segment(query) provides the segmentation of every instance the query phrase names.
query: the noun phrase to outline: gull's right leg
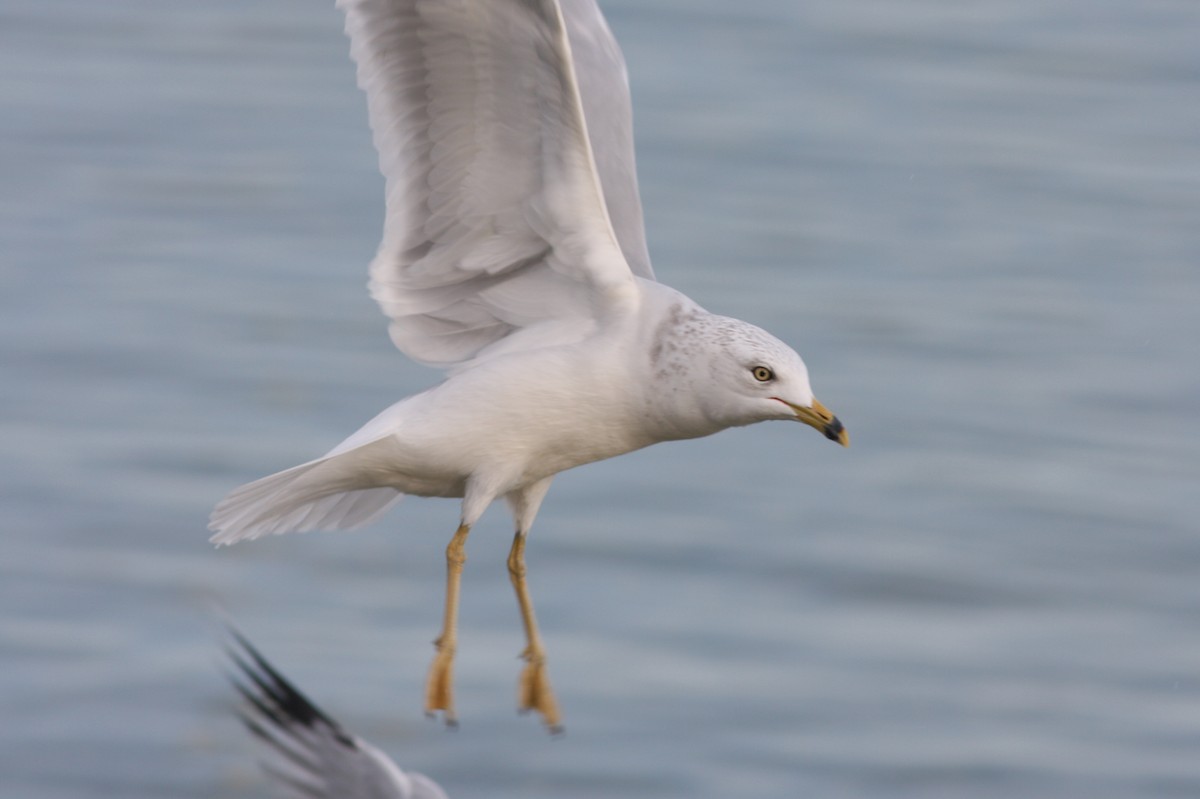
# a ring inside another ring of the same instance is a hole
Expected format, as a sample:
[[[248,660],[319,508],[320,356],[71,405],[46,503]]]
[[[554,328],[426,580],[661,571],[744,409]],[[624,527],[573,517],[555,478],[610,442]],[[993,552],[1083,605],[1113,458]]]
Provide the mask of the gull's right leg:
[[[441,710],[446,725],[456,726],[453,696],[453,664],[457,639],[457,616],[462,568],[466,559],[465,544],[471,526],[464,522],[458,528],[446,550],[447,570],[447,579],[443,626],[441,635],[435,640],[436,654],[428,674],[426,686],[425,712],[431,716]]]
[[[562,731],[561,714],[546,671],[546,653],[540,636],[526,579],[524,552],[527,533],[519,530],[515,535],[507,562],[512,584],[517,597],[528,644],[520,656],[527,662],[519,678],[518,697],[518,709],[522,712],[535,709],[541,716],[548,729],[555,734]]]
[[[519,679],[518,690],[518,708],[521,712],[537,710],[550,732],[562,732],[561,714],[547,674],[545,650],[540,635],[527,582],[524,552],[528,532],[551,482],[551,477],[506,495],[517,527],[507,562],[510,577],[518,602],[528,645],[520,655],[526,662]]]

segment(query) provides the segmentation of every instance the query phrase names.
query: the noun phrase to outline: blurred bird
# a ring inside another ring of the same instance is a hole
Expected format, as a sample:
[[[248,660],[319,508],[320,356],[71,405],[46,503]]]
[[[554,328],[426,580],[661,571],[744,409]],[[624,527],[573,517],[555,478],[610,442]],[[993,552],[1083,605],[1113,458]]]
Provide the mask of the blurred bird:
[[[537,710],[551,730],[561,723],[526,579],[524,543],[553,477],[561,471],[663,442],[710,435],[726,428],[771,420],[800,421],[845,446],[849,441],[842,423],[814,397],[805,363],[788,345],[748,322],[714,314],[655,279],[647,251],[635,170],[629,89],[622,53],[594,0],[340,0],[386,183],[386,216],[382,242],[370,270],[370,291],[388,317],[393,343],[415,360],[451,370],[446,381],[391,406],[323,457],[237,488],[215,508],[209,525],[218,546],[287,531],[351,528],[372,521],[404,494],[462,498],[460,523],[446,550],[447,585],[441,634],[426,683],[425,710],[454,723],[453,677],[460,581],[468,532],[491,503],[502,496],[510,507],[516,528],[507,563],[527,638],[517,700],[520,710]]]
[[[227,626],[229,639],[225,650],[238,672],[229,677],[247,704],[238,714],[252,734],[268,745],[267,758],[262,761],[263,769],[275,779],[286,795],[298,799],[449,799],[439,785],[423,774],[403,770],[390,758],[372,744],[352,734],[308,699],[263,657],[242,634]]]

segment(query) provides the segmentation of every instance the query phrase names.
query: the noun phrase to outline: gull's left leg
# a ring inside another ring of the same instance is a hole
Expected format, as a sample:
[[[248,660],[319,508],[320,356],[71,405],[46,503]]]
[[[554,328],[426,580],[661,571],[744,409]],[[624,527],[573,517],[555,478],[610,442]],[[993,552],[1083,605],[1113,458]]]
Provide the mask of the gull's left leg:
[[[511,493],[506,497],[512,509],[517,528],[507,562],[509,574],[517,597],[528,644],[520,656],[527,662],[520,676],[518,692],[518,711],[537,710],[552,733],[561,731],[561,715],[546,672],[546,655],[542,644],[526,579],[524,552],[527,534],[551,480],[547,478],[523,489]]]

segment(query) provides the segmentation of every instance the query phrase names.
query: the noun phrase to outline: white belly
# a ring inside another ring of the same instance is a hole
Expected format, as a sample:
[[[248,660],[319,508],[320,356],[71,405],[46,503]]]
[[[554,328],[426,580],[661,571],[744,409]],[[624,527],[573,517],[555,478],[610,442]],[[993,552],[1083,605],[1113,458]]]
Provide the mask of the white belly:
[[[346,442],[373,441],[354,452],[376,485],[386,485],[412,495],[462,497],[469,478],[486,476],[507,492],[576,466],[612,457],[655,443],[640,423],[637,403],[631,399],[627,382],[601,379],[592,359],[587,370],[548,351],[507,359],[495,369],[485,366],[457,375],[439,386],[395,404]]]

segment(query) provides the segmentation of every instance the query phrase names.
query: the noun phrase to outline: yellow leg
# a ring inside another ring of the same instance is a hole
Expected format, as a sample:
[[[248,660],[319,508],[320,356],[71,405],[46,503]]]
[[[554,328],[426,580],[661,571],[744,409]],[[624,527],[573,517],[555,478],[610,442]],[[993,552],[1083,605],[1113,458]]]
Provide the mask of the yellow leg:
[[[526,662],[520,676],[518,692],[518,708],[522,713],[533,709],[540,713],[551,732],[562,732],[561,717],[545,668],[546,655],[542,645],[526,580],[526,569],[524,559],[525,535],[517,532],[507,562],[511,580],[518,599],[528,645],[521,656]]]
[[[446,725],[456,726],[453,695],[453,662],[456,649],[457,633],[457,615],[462,567],[465,562],[465,543],[470,530],[469,525],[463,524],[458,528],[446,550],[447,570],[446,594],[442,634],[434,642],[437,651],[427,677],[425,708],[426,714],[433,715],[438,711],[442,712]]]

